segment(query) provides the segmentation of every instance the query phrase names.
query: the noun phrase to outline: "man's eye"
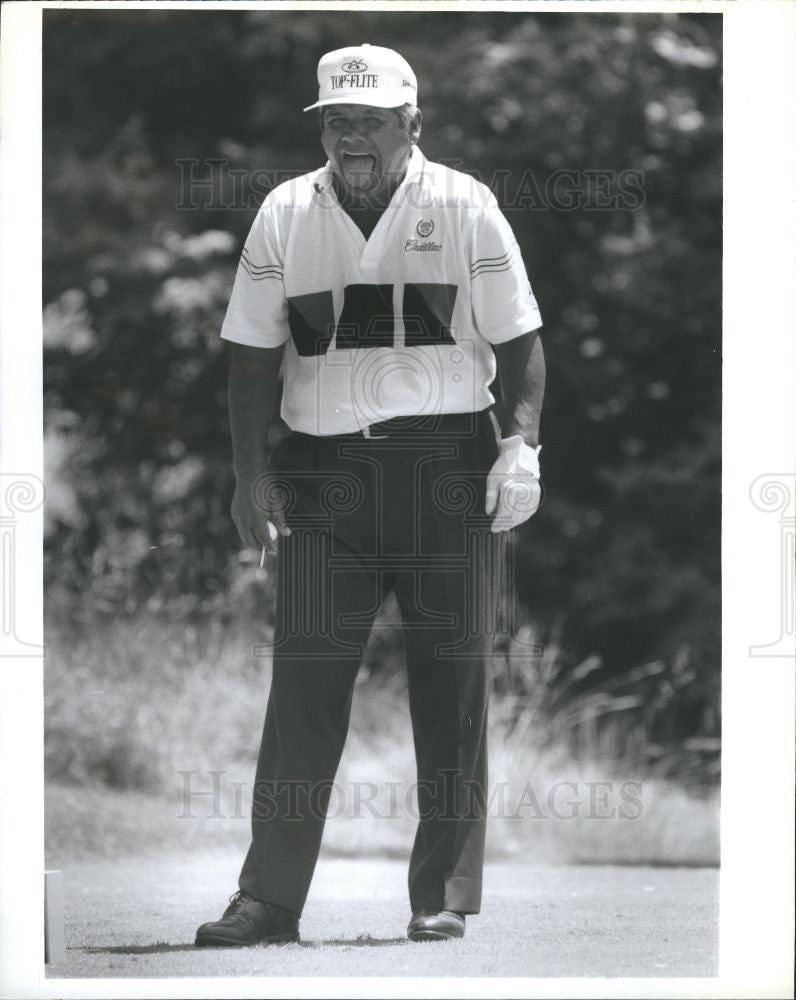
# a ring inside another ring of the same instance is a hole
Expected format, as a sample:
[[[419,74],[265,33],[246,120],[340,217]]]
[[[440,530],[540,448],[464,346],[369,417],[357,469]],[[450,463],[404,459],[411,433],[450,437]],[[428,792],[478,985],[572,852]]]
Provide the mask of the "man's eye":
[[[380,127],[383,123],[381,119],[375,118],[367,118],[366,123],[369,128],[375,128]]]

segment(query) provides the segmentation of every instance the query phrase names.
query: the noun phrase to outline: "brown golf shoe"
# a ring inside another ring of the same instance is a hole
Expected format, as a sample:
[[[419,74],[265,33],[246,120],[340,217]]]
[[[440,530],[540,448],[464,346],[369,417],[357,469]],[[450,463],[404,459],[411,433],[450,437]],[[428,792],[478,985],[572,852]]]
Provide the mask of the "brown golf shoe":
[[[299,942],[298,916],[290,911],[272,904],[261,902],[239,889],[230,899],[230,903],[220,920],[205,923],[198,928],[195,943],[196,947],[239,947],[263,944],[273,944]]]
[[[463,937],[465,932],[465,915],[457,912],[444,910],[437,912],[426,910],[419,910],[414,912],[407,929],[407,935],[410,941],[431,941],[446,940]]]

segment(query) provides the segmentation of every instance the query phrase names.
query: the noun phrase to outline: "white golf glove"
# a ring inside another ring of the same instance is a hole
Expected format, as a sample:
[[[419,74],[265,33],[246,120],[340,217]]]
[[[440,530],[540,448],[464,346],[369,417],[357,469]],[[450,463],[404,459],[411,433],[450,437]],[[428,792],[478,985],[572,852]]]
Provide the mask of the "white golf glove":
[[[531,449],[518,434],[500,442],[501,453],[490,470],[487,480],[485,510],[488,515],[496,513],[491,528],[492,532],[506,531],[528,520],[537,510],[541,497],[539,458],[540,446]]]

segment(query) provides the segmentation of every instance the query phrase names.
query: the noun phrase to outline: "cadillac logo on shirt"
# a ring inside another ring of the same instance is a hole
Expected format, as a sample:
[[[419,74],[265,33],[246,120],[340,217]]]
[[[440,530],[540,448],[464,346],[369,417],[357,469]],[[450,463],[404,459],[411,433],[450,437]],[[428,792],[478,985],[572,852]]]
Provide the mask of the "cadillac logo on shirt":
[[[421,219],[416,226],[416,231],[422,240],[412,239],[405,240],[404,251],[438,252],[442,250],[442,245],[427,238],[434,232],[435,225],[432,219],[425,220]]]

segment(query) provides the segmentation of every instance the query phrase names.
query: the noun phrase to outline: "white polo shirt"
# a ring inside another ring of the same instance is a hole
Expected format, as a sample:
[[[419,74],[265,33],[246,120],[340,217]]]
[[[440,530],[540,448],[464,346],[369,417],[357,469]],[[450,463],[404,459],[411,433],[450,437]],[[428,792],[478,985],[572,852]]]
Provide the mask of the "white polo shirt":
[[[368,240],[336,199],[329,165],[276,187],[264,201],[247,238],[221,334],[227,340],[254,347],[284,346],[282,417],[291,429],[321,436],[355,431],[390,417],[480,411],[495,402],[488,388],[497,370],[492,346],[541,327],[541,319],[514,235],[489,189],[467,175],[430,161],[414,146],[406,176]]]

